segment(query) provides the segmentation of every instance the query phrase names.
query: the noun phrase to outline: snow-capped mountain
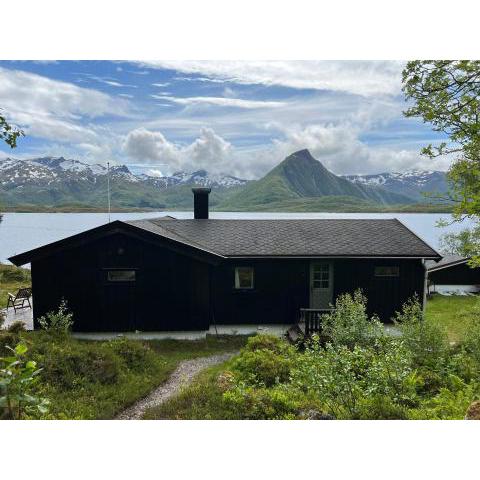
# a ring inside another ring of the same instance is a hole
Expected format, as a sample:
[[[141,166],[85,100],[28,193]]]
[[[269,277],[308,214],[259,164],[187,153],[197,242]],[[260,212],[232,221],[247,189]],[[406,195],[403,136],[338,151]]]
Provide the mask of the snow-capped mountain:
[[[448,186],[446,178],[446,173],[442,171],[431,171],[411,170],[404,172],[398,172],[363,175],[346,175],[343,177],[354,183],[363,185],[378,186],[390,191],[408,196],[416,200],[421,200],[425,198],[424,193],[443,193],[448,190]]]
[[[92,165],[73,159],[66,159],[62,157],[41,157],[26,160],[9,158],[0,160],[0,204],[9,205],[50,205],[86,203],[90,205],[103,204],[106,193],[107,181],[107,168],[99,164]],[[126,165],[110,166],[110,178],[112,189],[112,199],[123,206],[135,206],[161,208],[165,206],[165,196],[175,197],[175,201],[186,204],[191,203],[191,193],[187,187],[178,193],[179,188],[194,185],[215,187],[218,194],[231,188],[243,185],[249,181],[226,175],[211,175],[204,170],[193,172],[178,172],[171,176],[134,175]]]

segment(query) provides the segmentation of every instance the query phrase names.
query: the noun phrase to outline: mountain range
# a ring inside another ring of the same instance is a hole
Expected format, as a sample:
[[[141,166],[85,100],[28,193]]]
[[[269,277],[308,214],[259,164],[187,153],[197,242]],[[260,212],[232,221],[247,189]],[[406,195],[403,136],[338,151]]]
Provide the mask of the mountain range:
[[[329,171],[305,149],[294,153],[289,156],[259,180],[250,181],[229,175],[213,175],[203,170],[192,172],[179,171],[170,176],[135,175],[124,165],[110,167],[110,182],[112,206],[117,209],[192,209],[191,186],[196,185],[212,187],[210,202],[213,209],[236,211],[246,210],[289,211],[375,211],[397,207],[412,208],[424,199],[422,191],[444,192],[447,187],[444,172],[426,172],[384,173],[376,175],[358,175],[338,176]],[[20,208],[24,210],[43,208],[69,208],[73,210],[81,208],[104,209],[106,205],[107,185],[107,168],[102,165],[91,165],[77,160],[60,157],[42,157],[25,160],[8,158],[0,161],[0,205],[7,208]]]

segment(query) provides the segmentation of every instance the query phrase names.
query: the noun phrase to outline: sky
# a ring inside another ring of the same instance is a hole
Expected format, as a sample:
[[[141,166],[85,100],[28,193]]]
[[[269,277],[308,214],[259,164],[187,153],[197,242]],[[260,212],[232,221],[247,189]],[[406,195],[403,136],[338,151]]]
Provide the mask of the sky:
[[[0,109],[8,121],[24,130],[26,136],[18,141],[18,146],[14,151],[4,144],[0,144],[0,158],[31,158],[41,156],[61,156],[95,164],[126,164],[133,172],[154,175],[169,175],[180,170],[193,171],[204,169],[214,174],[227,174],[249,179],[259,178],[294,151],[306,148],[335,174],[366,174],[417,169],[426,170],[447,170],[450,159],[429,160],[419,154],[422,147],[441,138],[419,119],[406,119],[401,112],[407,107],[401,89],[402,62],[392,61],[216,61],[0,61]]]

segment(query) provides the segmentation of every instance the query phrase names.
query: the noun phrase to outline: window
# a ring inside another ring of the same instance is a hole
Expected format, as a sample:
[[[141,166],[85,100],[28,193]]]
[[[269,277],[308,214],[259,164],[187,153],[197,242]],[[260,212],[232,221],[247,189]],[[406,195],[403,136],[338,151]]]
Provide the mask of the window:
[[[254,271],[253,267],[235,267],[235,289],[254,289]]]
[[[379,266],[375,267],[374,275],[377,277],[398,277],[399,275],[399,267],[397,266]]]
[[[136,271],[134,270],[109,270],[107,273],[107,280],[110,282],[135,282],[136,278]]]
[[[315,264],[313,272],[313,288],[323,288],[328,289],[330,285],[330,264],[326,263],[321,264]]]

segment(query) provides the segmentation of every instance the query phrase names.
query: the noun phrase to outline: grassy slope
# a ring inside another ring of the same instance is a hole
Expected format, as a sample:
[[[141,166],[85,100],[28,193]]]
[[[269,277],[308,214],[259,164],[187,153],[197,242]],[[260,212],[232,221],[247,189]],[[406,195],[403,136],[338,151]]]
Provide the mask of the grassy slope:
[[[205,340],[193,341],[179,341],[169,340],[144,342],[130,341],[119,351],[114,349],[111,342],[81,341],[70,338],[53,340],[43,332],[23,332],[20,338],[29,345],[28,356],[36,361],[43,369],[36,393],[49,399],[51,403],[50,412],[43,418],[58,419],[110,419],[137,400],[144,397],[154,388],[165,381],[181,360],[212,355],[221,352],[238,350],[245,343],[245,337],[209,337]],[[0,349],[2,344],[14,344],[19,340],[6,332],[0,335]],[[144,353],[139,357],[131,356],[139,350]]]
[[[479,313],[478,307],[480,307],[480,299],[475,296],[446,296],[434,295],[427,303],[426,314],[427,320],[434,322],[442,326],[446,329],[450,341],[459,342],[470,325],[472,321]]]
[[[8,265],[0,264],[0,308],[6,307],[7,303],[7,293],[9,292],[15,294],[20,287],[28,287],[31,285],[30,272],[28,269],[23,269]]]

